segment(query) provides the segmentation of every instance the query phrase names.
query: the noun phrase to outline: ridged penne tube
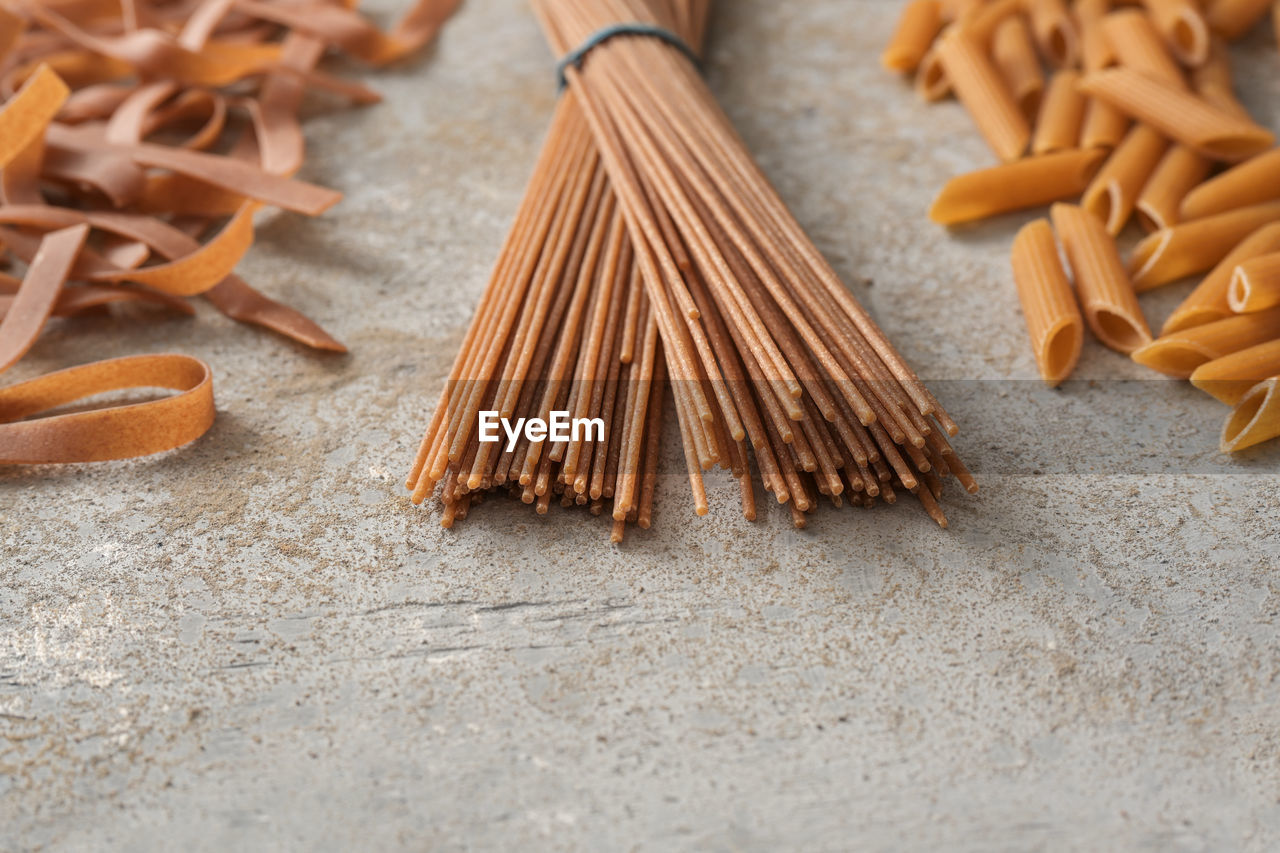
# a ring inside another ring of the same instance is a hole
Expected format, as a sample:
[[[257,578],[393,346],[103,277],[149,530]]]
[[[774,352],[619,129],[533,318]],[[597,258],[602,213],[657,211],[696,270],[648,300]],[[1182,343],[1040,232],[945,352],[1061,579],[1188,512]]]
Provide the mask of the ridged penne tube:
[[[1025,0],[986,0],[981,4],[973,7],[962,15],[958,24],[979,46],[988,47],[997,31],[1006,20],[1020,15],[1024,7]]]
[[[1184,219],[1197,219],[1240,208],[1280,199],[1280,149],[1275,149],[1248,160],[1216,176],[1189,192],[1181,206],[1181,214]]]
[[[1247,260],[1236,267],[1228,294],[1228,301],[1232,310],[1240,313],[1261,311],[1280,304],[1280,253],[1272,253]],[[1275,336],[1280,338],[1280,329]]]
[[[1234,87],[1234,78],[1229,50],[1221,39],[1213,39],[1209,56],[1206,62],[1191,71],[1192,86],[1198,90],[1205,87],[1216,88],[1231,92]]]
[[[1111,0],[1077,0],[1073,6],[1081,41],[1081,62],[1085,71],[1096,71],[1115,64],[1116,58],[1111,44],[1101,26],[1103,18],[1107,16],[1111,9]]]
[[[1128,68],[1117,68],[1087,74],[1080,83],[1085,94],[1105,101],[1128,115],[1207,156],[1231,162],[1238,162],[1265,151],[1276,143],[1274,135],[1255,123],[1218,107],[1195,94]]]
[[[1062,243],[1075,278],[1076,287],[1085,318],[1096,337],[1109,348],[1128,354],[1151,341],[1152,337],[1113,240],[1097,217],[1080,207],[1064,204],[1055,204],[1050,211],[1054,229]]]
[[[1051,386],[1056,386],[1069,377],[1078,362],[1083,342],[1083,324],[1081,314],[1062,266],[1051,227],[1045,219],[1039,219],[1025,226],[1015,238],[1011,255],[1014,277],[1037,364],[1042,378]]]
[[[1029,32],[1021,16],[1013,16],[1004,20],[996,30],[992,42],[992,58],[1025,117],[1029,120],[1034,119],[1040,109],[1044,88],[1044,75]]]
[[[1272,6],[1273,0],[1213,0],[1208,6],[1205,17],[1211,31],[1231,41],[1243,35],[1262,19]]]
[[[1118,235],[1128,222],[1140,195],[1170,145],[1158,132],[1145,125],[1136,125],[1114,150],[1084,194],[1080,205],[1102,221],[1111,235]]]
[[[1180,87],[1185,87],[1186,83],[1184,75],[1148,15],[1136,9],[1127,9],[1107,15],[1102,21],[1101,25],[1120,65],[1157,78]]]
[[[1132,124],[1129,117],[1109,104],[1097,99],[1088,99],[1080,143],[1082,148],[1113,148],[1124,139]]]
[[[1141,0],[1150,13],[1156,27],[1165,39],[1173,53],[1186,65],[1194,67],[1201,65],[1208,58],[1210,47],[1210,37],[1209,28],[1195,0]]]
[[[1102,150],[1085,151],[1077,149],[1029,158],[958,176],[947,182],[930,208],[930,218],[939,224],[953,225],[1076,197],[1087,185],[1106,155]]]
[[[1274,377],[1253,386],[1239,401],[1225,425],[1221,441],[1221,450],[1225,453],[1237,452],[1280,436],[1280,377]]]
[[[945,30],[944,35],[932,45],[920,62],[917,69],[914,82],[914,87],[919,96],[927,102],[934,102],[942,100],[951,94],[952,90],[950,81],[942,64],[938,50],[938,45],[945,36]]]
[[[1032,153],[1038,155],[1076,148],[1081,134],[1086,100],[1076,89],[1080,76],[1076,70],[1063,70],[1054,74],[1040,108],[1034,131],[1031,148]]]
[[[1267,379],[1280,375],[1280,338],[1242,350],[1204,364],[1195,370],[1190,378],[1194,386],[1228,405],[1235,406],[1253,386]]]
[[[1161,336],[1132,354],[1134,361],[1162,373],[1179,378],[1188,378],[1201,365],[1253,346],[1280,338],[1280,307],[1254,313],[1234,316]]]
[[[978,44],[962,31],[956,31],[943,37],[938,46],[939,55],[946,73],[958,97],[968,110],[979,130],[1000,159],[1010,161],[1018,159],[1026,149],[1030,135],[1030,127],[999,73]]]
[[[1074,66],[1079,62],[1080,40],[1075,22],[1064,0],[1024,0],[1024,5],[1029,15],[1034,36],[1041,52],[1050,65],[1060,69]]]
[[[897,27],[881,57],[883,67],[889,70],[904,73],[911,73],[915,71],[942,27],[942,12],[939,0],[910,0],[904,8]]]
[[[1242,263],[1252,258],[1280,251],[1280,221],[1259,228],[1237,244],[1230,252],[1201,282],[1175,310],[1166,321],[1162,330],[1163,335],[1230,317],[1232,312],[1229,302],[1229,289],[1235,269]]]
[[[1129,264],[1135,286],[1140,291],[1148,290],[1212,268],[1246,237],[1263,226],[1280,220],[1280,202],[1272,202],[1186,222],[1154,233],[1141,240],[1131,255]]]
[[[1180,208],[1185,196],[1206,178],[1212,169],[1212,162],[1194,151],[1182,145],[1174,145],[1167,152],[1145,185],[1136,205],[1135,212],[1142,227],[1149,232],[1171,227],[1181,221]]]

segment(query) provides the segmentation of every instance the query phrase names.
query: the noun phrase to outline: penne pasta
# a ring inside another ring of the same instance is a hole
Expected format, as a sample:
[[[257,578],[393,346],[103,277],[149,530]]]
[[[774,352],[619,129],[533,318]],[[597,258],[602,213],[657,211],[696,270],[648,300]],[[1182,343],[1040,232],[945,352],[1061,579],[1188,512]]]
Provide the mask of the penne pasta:
[[[1075,23],[1064,0],[1023,0],[1030,18],[1032,30],[1041,53],[1049,64],[1058,69],[1071,67],[1077,64],[1080,50],[1079,37]]]
[[[958,97],[968,110],[979,130],[1000,159],[1010,161],[1018,159],[1026,149],[1030,136],[1030,127],[1000,75],[979,45],[963,31],[957,31],[944,36],[938,45],[939,55],[948,78]]]
[[[1214,0],[1208,5],[1205,18],[1212,32],[1230,40],[1236,39],[1242,36],[1263,18],[1271,7],[1273,0]]]
[[[1171,227],[1181,221],[1180,207],[1187,194],[1204,181],[1211,171],[1212,162],[1183,145],[1174,145],[1167,152],[1145,185],[1136,205],[1135,212],[1142,227],[1149,232]]]
[[[1280,375],[1280,338],[1238,351],[1202,365],[1193,372],[1190,379],[1194,386],[1228,405],[1234,406],[1259,382]]]
[[[1222,319],[1231,316],[1232,312],[1229,302],[1229,289],[1235,269],[1250,258],[1280,251],[1280,222],[1260,227],[1244,239],[1217,265],[1167,319],[1162,330],[1163,335]]]
[[[1191,75],[1193,87],[1199,90],[1205,87],[1221,89],[1231,93],[1234,88],[1233,74],[1230,55],[1226,46],[1221,39],[1214,39],[1212,43],[1209,56],[1205,63],[1193,69]]]
[[[1201,365],[1262,343],[1280,338],[1280,307],[1255,313],[1234,316],[1160,336],[1156,340],[1134,352],[1132,357],[1135,362],[1174,377],[1187,378]]]
[[[889,70],[904,73],[911,73],[915,71],[942,28],[942,9],[938,0],[910,0],[904,8],[896,29],[881,57],[883,67]]]
[[[1083,325],[1080,311],[1060,259],[1051,227],[1045,219],[1039,219],[1023,227],[1015,239],[1012,252],[1013,273],[1037,364],[1043,381],[1055,387],[1068,378],[1078,362],[1083,342]]]
[[[1080,83],[1085,94],[1105,101],[1128,115],[1203,154],[1214,159],[1236,162],[1258,154],[1274,145],[1275,136],[1255,123],[1221,108],[1195,94],[1128,68],[1118,68],[1087,74]]]
[[[942,100],[951,94],[952,88],[941,61],[938,51],[938,43],[947,36],[943,35],[931,46],[919,63],[915,76],[914,87],[921,98],[927,102],[934,102]]]
[[[1085,318],[1097,338],[1106,346],[1127,355],[1152,341],[1151,334],[1113,240],[1097,217],[1080,207],[1059,203],[1050,208],[1054,228],[1062,242],[1075,278],[1076,287]]]
[[[1079,72],[1072,70],[1062,70],[1053,75],[1038,115],[1031,145],[1032,154],[1039,155],[1076,148],[1081,134],[1086,100],[1078,91]]]
[[[1041,107],[1041,101],[1044,90],[1044,75],[1027,27],[1019,15],[1005,19],[995,31],[992,44],[992,58],[1024,115],[1029,121],[1035,118]]]
[[[1280,253],[1271,253],[1243,261],[1235,269],[1228,294],[1228,302],[1232,310],[1239,313],[1256,312],[1271,308],[1280,304]]]
[[[1081,205],[1105,224],[1108,232],[1113,236],[1119,234],[1128,222],[1140,195],[1170,145],[1158,132],[1145,125],[1136,125],[1116,148],[1083,195]]]
[[[1138,244],[1131,255],[1129,264],[1135,286],[1141,292],[1211,269],[1245,238],[1261,227],[1280,220],[1280,202],[1272,202],[1183,223],[1151,234]]]
[[[1111,0],[1077,0],[1073,7],[1081,40],[1081,63],[1085,71],[1096,71],[1115,64],[1116,58],[1110,41],[1101,27],[1102,19],[1107,16],[1111,8]]]
[[[1124,114],[1110,105],[1098,99],[1088,99],[1080,142],[1081,148],[1113,148],[1124,139],[1132,124],[1131,120]]]
[[[983,4],[975,6],[961,16],[959,26],[979,45],[985,47],[989,46],[995,34],[1005,21],[1014,17],[1018,17],[1023,10],[1024,0],[984,0]]]
[[[1220,445],[1223,453],[1230,453],[1240,451],[1280,436],[1280,377],[1273,377],[1253,386],[1239,401],[1225,425]]]
[[[1196,219],[1280,199],[1280,149],[1274,149],[1244,162],[1216,176],[1189,192],[1181,206],[1181,214],[1184,219]]]
[[[1155,25],[1173,52],[1183,64],[1196,68],[1207,60],[1210,49],[1210,39],[1209,28],[1200,10],[1196,0],[1141,0],[1149,12]]]
[[[1136,9],[1127,9],[1110,14],[1102,19],[1101,27],[1120,65],[1180,87],[1186,87],[1185,77],[1148,15]]]
[[[1076,197],[1087,185],[1106,155],[1102,150],[1087,151],[1078,149],[1029,158],[958,176],[948,181],[930,208],[930,218],[939,224],[953,225]]]

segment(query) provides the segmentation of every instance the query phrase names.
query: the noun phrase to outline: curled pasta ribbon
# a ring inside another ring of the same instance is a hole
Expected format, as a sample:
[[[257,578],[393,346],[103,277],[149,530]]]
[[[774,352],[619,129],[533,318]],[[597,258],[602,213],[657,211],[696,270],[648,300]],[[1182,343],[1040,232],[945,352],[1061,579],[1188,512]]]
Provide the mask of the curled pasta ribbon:
[[[204,434],[213,423],[215,412],[211,369],[203,361],[184,355],[164,354],[117,358],[66,369],[0,389],[0,464],[35,464],[109,461],[153,454],[183,446]],[[98,394],[132,388],[165,388],[177,391],[176,395],[152,401],[37,418],[32,416]]]

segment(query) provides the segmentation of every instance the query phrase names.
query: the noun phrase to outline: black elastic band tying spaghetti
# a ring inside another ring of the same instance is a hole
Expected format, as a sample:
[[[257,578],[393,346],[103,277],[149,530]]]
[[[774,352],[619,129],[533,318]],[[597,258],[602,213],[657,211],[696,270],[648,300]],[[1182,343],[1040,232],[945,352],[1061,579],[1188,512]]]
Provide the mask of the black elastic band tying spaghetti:
[[[579,67],[588,54],[598,46],[617,36],[632,35],[648,36],[664,42],[678,49],[696,66],[700,66],[700,58],[684,40],[670,30],[654,25],[638,22],[609,25],[598,30],[589,37],[577,48],[569,53],[558,63],[556,71],[557,75],[558,92],[563,92],[567,85],[566,73],[569,67]]]

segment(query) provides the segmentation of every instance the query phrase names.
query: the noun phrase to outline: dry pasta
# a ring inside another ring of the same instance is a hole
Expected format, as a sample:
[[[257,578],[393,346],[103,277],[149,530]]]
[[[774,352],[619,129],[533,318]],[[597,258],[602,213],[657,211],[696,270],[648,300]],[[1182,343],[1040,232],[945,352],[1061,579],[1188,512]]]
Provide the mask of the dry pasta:
[[[1018,159],[1026,149],[1031,135],[1030,127],[1008,87],[980,45],[962,30],[943,36],[939,43],[939,56],[957,96],[969,112],[979,130],[1000,159],[1007,162]]]
[[[1103,151],[1071,150],[1029,158],[955,177],[944,186],[930,209],[930,218],[939,224],[954,225],[1078,196],[1087,185],[1105,156]]]
[[[1052,230],[1047,220],[1041,219],[1024,226],[1015,239],[1012,252],[1013,273],[1037,364],[1042,378],[1051,386],[1056,386],[1069,377],[1078,362],[1083,342],[1083,322],[1070,284],[1062,267]]]
[[[1005,19],[995,31],[992,46],[992,58],[1024,115],[1029,121],[1035,118],[1040,109],[1045,86],[1044,77],[1038,57],[1029,32],[1021,16],[1012,16]]]
[[[1194,67],[1203,64],[1208,57],[1210,49],[1210,38],[1209,29],[1200,10],[1196,0],[1141,0],[1148,10],[1157,29],[1161,32],[1173,53],[1186,65]]]
[[[1112,239],[1100,221],[1081,207],[1056,203],[1051,210],[1051,217],[1072,269],[1085,318],[1097,338],[1107,346],[1119,352],[1128,354],[1151,341],[1151,335],[1133,289]]]
[[[915,72],[942,26],[942,10],[938,0],[912,0],[905,5],[893,38],[883,53],[881,60],[884,67],[890,70],[905,73]]]
[[[1197,368],[1190,377],[1193,385],[1224,403],[1234,406],[1259,382],[1280,375],[1280,338],[1235,352],[1209,362]]]
[[[1084,208],[1104,222],[1109,233],[1114,236],[1120,233],[1131,217],[1140,195],[1168,149],[1168,142],[1159,133],[1144,125],[1136,125],[1114,150],[1084,194],[1081,203]]]
[[[1205,18],[1212,31],[1231,41],[1243,35],[1264,17],[1273,5],[1273,0],[1214,0],[1207,4]]]
[[[1237,267],[1251,258],[1280,251],[1280,222],[1260,227],[1237,244],[1228,254],[1201,282],[1167,319],[1161,333],[1166,334],[1228,317],[1232,312],[1229,301],[1229,292],[1232,278]]]
[[[1272,253],[1243,261],[1234,271],[1228,296],[1228,301],[1232,310],[1240,313],[1260,311],[1280,304],[1280,253]]]
[[[1280,149],[1275,149],[1248,160],[1212,178],[1189,192],[1181,205],[1181,216],[1186,220],[1203,218],[1231,210],[1280,199]]]
[[[1246,237],[1263,226],[1280,220],[1280,202],[1270,202],[1187,222],[1153,233],[1140,242],[1131,254],[1129,264],[1135,287],[1140,291],[1149,290],[1210,269],[1225,257]]]
[[[1133,9],[1118,11],[1103,18],[1101,25],[1119,64],[1179,87],[1185,87],[1186,83],[1184,75],[1171,55],[1148,15]]]
[[[1079,72],[1072,70],[1062,70],[1053,75],[1046,95],[1040,109],[1031,144],[1031,153],[1038,155],[1077,148],[1083,123],[1085,100],[1078,90]]]
[[[1079,36],[1073,19],[1064,0],[1025,0],[1024,4],[1027,10],[1038,46],[1051,65],[1059,69],[1073,66],[1079,58]]]
[[[1185,146],[1175,144],[1167,152],[1143,188],[1135,209],[1135,213],[1141,225],[1149,232],[1171,227],[1182,221],[1181,206],[1187,194],[1208,176],[1212,168],[1212,162]]]
[[[1267,310],[1235,316],[1165,334],[1133,353],[1132,358],[1137,362],[1165,374],[1186,379],[1201,365],[1230,354],[1280,337],[1280,307]]]
[[[1082,79],[1081,88],[1088,95],[1105,101],[1128,115],[1199,152],[1214,159],[1237,162],[1258,154],[1275,145],[1275,136],[1253,122],[1219,107],[1197,95],[1127,67],[1090,73]]]
[[[1220,445],[1223,453],[1230,453],[1240,451],[1280,436],[1280,377],[1272,377],[1252,387],[1239,401],[1225,425]]]

